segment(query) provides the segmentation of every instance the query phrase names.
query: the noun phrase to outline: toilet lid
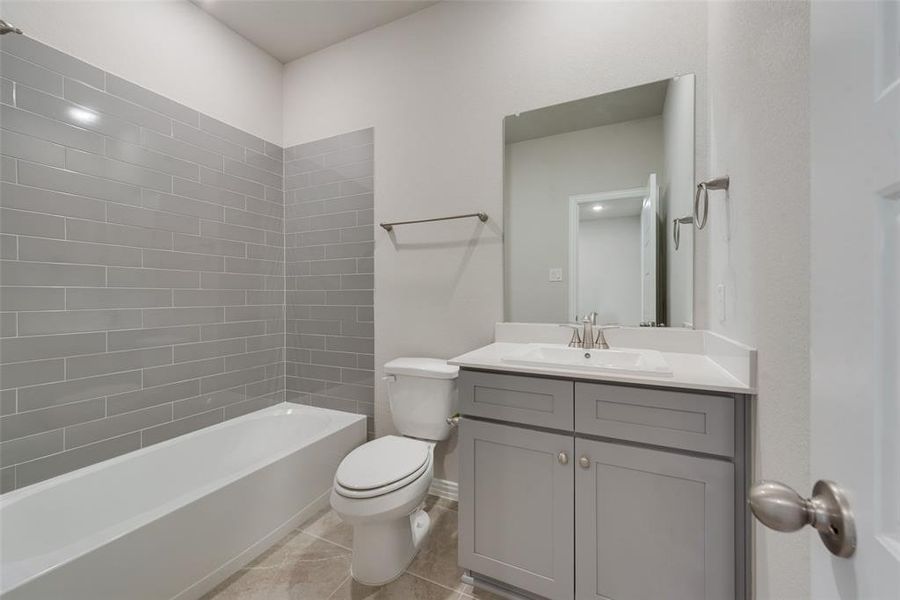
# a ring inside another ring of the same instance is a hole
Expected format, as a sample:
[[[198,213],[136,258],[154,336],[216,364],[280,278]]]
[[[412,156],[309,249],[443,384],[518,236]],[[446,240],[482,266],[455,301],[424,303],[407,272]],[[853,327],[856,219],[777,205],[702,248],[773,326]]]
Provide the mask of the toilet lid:
[[[370,490],[385,487],[409,476],[422,468],[428,460],[429,452],[429,443],[399,436],[384,436],[357,447],[344,458],[337,470],[336,479],[340,486],[350,490]]]

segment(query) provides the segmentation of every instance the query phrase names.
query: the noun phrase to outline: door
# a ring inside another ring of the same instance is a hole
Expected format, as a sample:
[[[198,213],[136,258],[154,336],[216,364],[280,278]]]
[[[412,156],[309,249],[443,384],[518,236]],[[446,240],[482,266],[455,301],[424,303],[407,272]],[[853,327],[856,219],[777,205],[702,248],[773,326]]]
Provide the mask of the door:
[[[476,421],[465,418],[460,421],[459,435],[460,453],[459,562],[462,567],[553,600],[567,600],[573,598],[574,582],[573,544],[574,530],[574,476],[571,458],[574,444],[572,436]]]
[[[817,600],[895,600],[900,597],[900,345],[900,2],[883,1],[852,3],[813,2],[811,6],[811,469],[812,479],[832,479],[844,490],[856,520],[857,549],[847,560],[833,557],[815,537],[811,553],[811,596]]]
[[[581,600],[719,600],[735,598],[734,529],[734,470],[731,462],[606,442],[576,439],[576,599]]]
[[[647,194],[644,199],[641,211],[641,290],[642,296],[641,309],[641,322],[656,324],[658,303],[657,294],[657,284],[658,232],[659,216],[658,212],[659,200],[659,192],[656,174],[650,174],[647,187]]]

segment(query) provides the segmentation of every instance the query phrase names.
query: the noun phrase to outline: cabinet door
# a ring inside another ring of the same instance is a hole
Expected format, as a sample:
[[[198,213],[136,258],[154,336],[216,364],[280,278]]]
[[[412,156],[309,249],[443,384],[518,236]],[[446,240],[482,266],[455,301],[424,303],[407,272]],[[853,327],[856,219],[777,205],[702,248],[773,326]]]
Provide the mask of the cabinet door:
[[[570,436],[465,419],[460,422],[459,441],[460,446],[459,561],[463,567],[547,598],[565,600],[573,598],[574,590],[574,472],[573,461],[574,439]]]
[[[576,439],[576,599],[585,600],[724,600],[735,598],[733,465],[728,462],[624,445]]]

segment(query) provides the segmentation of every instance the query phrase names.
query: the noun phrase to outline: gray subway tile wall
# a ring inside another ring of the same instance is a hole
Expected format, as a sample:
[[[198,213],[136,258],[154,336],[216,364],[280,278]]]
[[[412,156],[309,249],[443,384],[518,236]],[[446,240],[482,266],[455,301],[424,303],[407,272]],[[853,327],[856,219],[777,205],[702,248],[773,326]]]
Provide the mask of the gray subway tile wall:
[[[370,435],[374,433],[374,301],[373,151],[374,133],[371,128],[287,148],[284,153],[285,195],[285,228],[286,320],[285,363],[287,400],[367,415]]]
[[[283,149],[23,36],[4,36],[0,42],[0,155],[0,364],[0,491],[7,491],[284,401],[284,371],[285,301]],[[338,398],[348,397],[339,372],[326,378]],[[371,387],[371,379],[346,383]],[[361,143],[346,147],[364,153]]]

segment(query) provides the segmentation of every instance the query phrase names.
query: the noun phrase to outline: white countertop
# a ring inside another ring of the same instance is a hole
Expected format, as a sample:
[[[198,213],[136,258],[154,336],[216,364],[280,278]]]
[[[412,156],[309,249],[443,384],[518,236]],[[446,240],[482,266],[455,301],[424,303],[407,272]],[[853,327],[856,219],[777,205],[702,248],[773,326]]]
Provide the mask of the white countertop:
[[[644,347],[660,351],[672,371],[671,375],[664,376],[622,372],[599,372],[567,367],[561,368],[547,366],[519,365],[504,361],[503,357],[523,348],[524,344],[535,340],[531,339],[513,342],[507,341],[496,342],[450,359],[448,363],[463,368],[564,377],[576,379],[624,383],[663,387],[746,394],[755,394],[755,350],[746,349],[747,368],[740,364],[732,372],[722,364],[735,368],[735,362],[744,362],[727,350],[725,359],[718,363],[715,358],[721,358],[721,339],[695,345],[686,351],[672,351],[681,349],[676,347],[654,348],[652,343],[647,343]],[[697,351],[708,346],[713,348],[714,352]],[[742,378],[737,375],[748,373],[749,377]],[[610,339],[611,346],[616,349],[615,343]],[[502,339],[510,336],[497,335]],[[702,335],[707,332],[695,332]]]

